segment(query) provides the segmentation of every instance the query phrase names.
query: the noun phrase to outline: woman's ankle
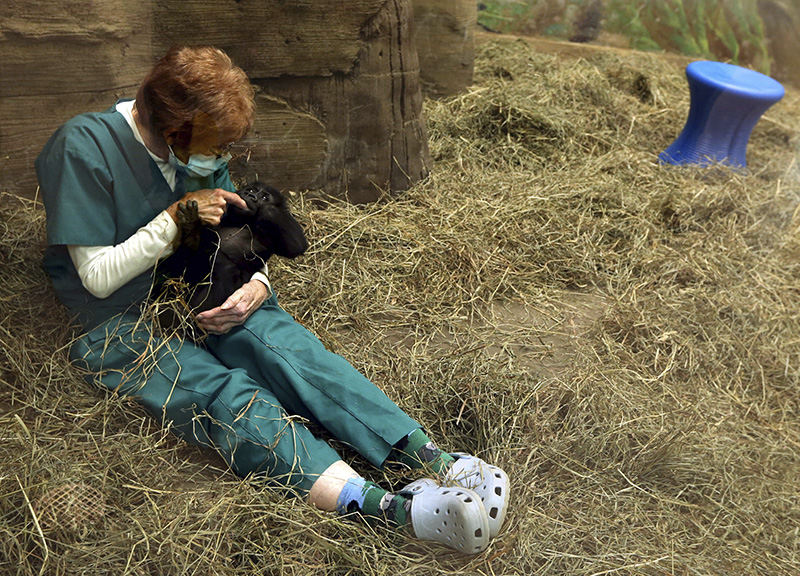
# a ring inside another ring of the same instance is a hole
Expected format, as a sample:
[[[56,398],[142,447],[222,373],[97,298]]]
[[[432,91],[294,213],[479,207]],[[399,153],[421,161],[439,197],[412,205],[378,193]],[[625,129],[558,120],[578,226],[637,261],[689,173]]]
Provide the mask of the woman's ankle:
[[[454,461],[453,457],[439,448],[420,427],[410,433],[395,446],[393,452],[397,461],[408,466],[413,469],[426,469],[443,476]]]

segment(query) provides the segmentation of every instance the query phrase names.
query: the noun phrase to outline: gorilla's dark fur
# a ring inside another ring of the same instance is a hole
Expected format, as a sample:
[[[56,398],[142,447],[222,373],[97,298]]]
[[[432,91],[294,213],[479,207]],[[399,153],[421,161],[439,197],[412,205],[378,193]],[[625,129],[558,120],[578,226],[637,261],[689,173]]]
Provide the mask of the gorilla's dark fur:
[[[181,228],[181,243],[174,253],[160,264],[158,270],[161,275],[181,280],[192,287],[192,294],[188,303],[194,313],[198,313],[219,306],[237,289],[250,280],[253,274],[262,268],[272,254],[294,259],[304,253],[309,246],[302,228],[291,213],[285,197],[276,189],[259,182],[255,182],[237,190],[237,194],[247,203],[246,210],[230,203],[219,225],[215,227],[204,226],[198,218],[198,205],[193,201],[179,204],[178,217]]]

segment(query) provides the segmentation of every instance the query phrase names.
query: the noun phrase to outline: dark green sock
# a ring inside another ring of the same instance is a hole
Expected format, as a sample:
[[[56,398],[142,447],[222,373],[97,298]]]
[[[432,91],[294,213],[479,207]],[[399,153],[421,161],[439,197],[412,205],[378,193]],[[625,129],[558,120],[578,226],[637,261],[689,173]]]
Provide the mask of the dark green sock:
[[[353,478],[348,481],[339,496],[337,503],[337,510],[341,515],[357,511],[366,516],[382,518],[397,526],[404,526],[409,522],[410,500],[402,496],[393,494],[374,483],[361,478]]]
[[[425,433],[422,429],[417,428],[395,446],[394,451],[397,460],[413,469],[430,468],[437,474],[444,474],[455,459],[447,453],[439,449]]]

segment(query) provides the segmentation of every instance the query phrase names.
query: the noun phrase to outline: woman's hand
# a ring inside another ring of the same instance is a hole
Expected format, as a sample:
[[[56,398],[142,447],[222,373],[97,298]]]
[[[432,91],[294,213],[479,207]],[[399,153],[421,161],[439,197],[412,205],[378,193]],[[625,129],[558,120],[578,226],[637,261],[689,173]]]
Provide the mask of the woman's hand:
[[[237,193],[227,191],[223,189],[204,189],[185,194],[180,200],[169,207],[167,211],[176,223],[178,222],[177,213],[177,207],[178,203],[185,203],[193,199],[198,204],[198,217],[203,224],[214,226],[218,225],[227,208],[227,204],[232,203],[244,209],[248,208],[245,202]]]
[[[233,327],[243,324],[247,319],[266,299],[269,295],[269,291],[266,285],[258,280],[251,280],[233,293],[225,302],[218,307],[202,312],[195,317],[196,325],[210,334],[225,334]]]

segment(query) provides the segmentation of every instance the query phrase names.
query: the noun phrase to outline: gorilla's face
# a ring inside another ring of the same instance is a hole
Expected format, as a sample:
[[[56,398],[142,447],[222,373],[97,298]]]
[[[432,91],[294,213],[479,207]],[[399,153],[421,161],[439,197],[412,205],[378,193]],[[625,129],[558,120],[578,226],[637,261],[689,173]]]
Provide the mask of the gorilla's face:
[[[224,224],[234,226],[248,224],[257,238],[272,248],[275,254],[289,258],[294,258],[304,253],[309,246],[302,228],[292,215],[285,197],[281,192],[276,189],[259,182],[255,182],[242,188],[237,191],[247,204],[247,210],[230,205]]]

